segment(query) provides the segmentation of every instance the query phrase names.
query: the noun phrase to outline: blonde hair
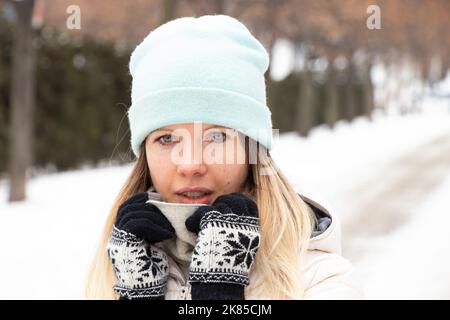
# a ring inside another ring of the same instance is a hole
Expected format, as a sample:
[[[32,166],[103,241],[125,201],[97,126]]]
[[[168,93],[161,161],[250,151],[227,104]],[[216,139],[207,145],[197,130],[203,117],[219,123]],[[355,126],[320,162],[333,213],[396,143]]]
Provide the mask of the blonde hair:
[[[265,298],[274,299],[303,299],[304,289],[301,279],[301,258],[305,252],[315,220],[313,215],[305,203],[276,165],[273,160],[263,147],[259,145],[258,160],[256,164],[249,164],[250,170],[244,189],[256,202],[259,210],[261,240],[259,249],[251,272],[259,275],[257,279],[247,290],[253,290]],[[133,194],[145,191],[152,185],[148,169],[144,141],[140,149],[140,155],[136,161],[132,170],[114,202],[106,222],[96,254],[88,274],[85,294],[88,299],[118,299],[112,288],[116,282],[116,278],[111,263],[108,258],[106,247],[120,204]]]

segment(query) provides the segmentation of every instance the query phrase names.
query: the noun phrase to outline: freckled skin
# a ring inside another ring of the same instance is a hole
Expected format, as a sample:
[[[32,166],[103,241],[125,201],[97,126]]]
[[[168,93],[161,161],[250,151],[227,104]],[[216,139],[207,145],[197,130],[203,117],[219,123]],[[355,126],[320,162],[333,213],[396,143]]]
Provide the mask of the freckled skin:
[[[194,146],[194,124],[177,124],[163,127],[170,130],[183,129],[189,132],[191,141],[190,155],[187,160],[177,164],[171,153],[177,144],[186,143],[177,139],[171,140],[172,132],[167,130],[157,130],[149,134],[146,140],[146,150],[147,162],[153,185],[164,201],[175,203],[179,202],[178,197],[175,193],[179,188],[194,186],[207,188],[213,191],[209,203],[210,204],[220,195],[236,192],[240,192],[247,178],[249,170],[248,160],[245,151],[245,143],[237,135],[231,136],[227,136],[226,141],[222,142],[217,140],[213,141],[203,138],[203,142]],[[204,154],[205,147],[212,143],[217,143],[217,147],[223,151],[222,163],[207,163],[204,159],[195,163],[195,151],[200,151],[200,154]],[[217,127],[213,125],[212,124],[201,124],[201,138],[214,133],[218,134],[227,132],[225,127]],[[236,153],[242,151],[245,155],[245,163],[238,163]],[[235,152],[233,157],[231,163],[226,163],[225,156],[227,152]],[[161,140],[167,145],[162,144],[156,140],[165,135],[168,135]]]

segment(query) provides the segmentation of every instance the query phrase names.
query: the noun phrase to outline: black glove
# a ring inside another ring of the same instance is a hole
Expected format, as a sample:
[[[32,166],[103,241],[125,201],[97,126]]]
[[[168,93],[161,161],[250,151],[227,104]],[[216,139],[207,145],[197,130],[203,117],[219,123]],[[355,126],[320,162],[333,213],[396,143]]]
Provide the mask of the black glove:
[[[119,282],[113,287],[121,299],[163,299],[168,276],[169,268],[167,255],[156,243],[174,237],[175,231],[170,223],[157,207],[149,203],[145,203],[148,199],[148,193],[142,192],[134,195],[123,203],[119,208],[113,230],[107,246],[108,254]]]
[[[241,193],[232,193],[225,195],[219,196],[211,206],[201,206],[186,220],[185,224],[188,230],[198,234],[197,243],[192,256],[189,275],[192,299],[245,299],[245,288],[249,283],[249,273],[259,246],[259,222],[257,205],[253,200]]]

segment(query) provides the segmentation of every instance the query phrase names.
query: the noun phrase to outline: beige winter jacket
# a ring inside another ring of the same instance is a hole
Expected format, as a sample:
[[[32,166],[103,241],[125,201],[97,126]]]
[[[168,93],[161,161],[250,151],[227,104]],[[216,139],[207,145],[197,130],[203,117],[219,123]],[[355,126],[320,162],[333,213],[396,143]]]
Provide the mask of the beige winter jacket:
[[[331,214],[322,206],[301,194],[302,199],[307,203],[318,219],[319,223],[310,241],[307,253],[300,261],[302,268],[299,272],[307,289],[304,296],[305,299],[363,299],[364,297],[360,284],[355,275],[352,264],[341,256],[341,231],[339,222],[336,216]],[[169,276],[165,300],[191,300],[190,285],[187,281],[191,256],[196,240],[196,236],[186,230],[184,222],[195,208],[187,206],[156,202],[163,213],[173,225],[178,237],[161,243],[169,257]],[[245,291],[245,299],[270,299],[251,289],[251,284]],[[259,275],[252,271],[249,276],[250,284],[257,280]],[[149,192],[151,199],[157,200],[159,195],[153,192]]]

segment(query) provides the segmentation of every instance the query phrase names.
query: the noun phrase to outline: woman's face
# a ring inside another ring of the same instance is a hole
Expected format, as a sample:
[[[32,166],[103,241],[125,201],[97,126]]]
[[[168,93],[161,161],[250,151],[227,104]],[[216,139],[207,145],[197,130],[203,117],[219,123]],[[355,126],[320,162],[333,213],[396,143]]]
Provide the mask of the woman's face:
[[[147,161],[153,185],[164,201],[175,203],[195,203],[212,204],[218,196],[234,192],[240,192],[247,178],[249,169],[245,147],[245,142],[236,130],[210,124],[200,123],[190,124],[176,124],[157,129],[148,135],[145,144]]]

